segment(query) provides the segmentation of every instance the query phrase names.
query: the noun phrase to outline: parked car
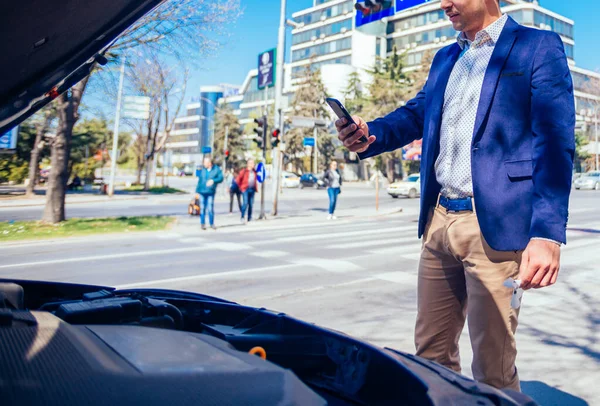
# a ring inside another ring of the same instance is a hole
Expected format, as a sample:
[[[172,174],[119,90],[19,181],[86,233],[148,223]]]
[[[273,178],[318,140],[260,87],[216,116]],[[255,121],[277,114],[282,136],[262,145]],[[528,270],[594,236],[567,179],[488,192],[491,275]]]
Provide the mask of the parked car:
[[[326,187],[326,185],[322,178],[312,173],[304,173],[300,178],[300,187],[301,189],[306,188],[316,188],[314,189],[322,188]]]
[[[300,176],[297,174],[290,172],[284,171],[282,174],[282,186],[286,188],[298,188],[300,185]]]
[[[587,190],[600,190],[600,172],[595,171],[593,172],[585,173],[574,181],[575,189],[580,190],[578,189]]]
[[[414,198],[420,195],[420,174],[412,174],[408,176],[406,180],[393,183],[389,186],[387,190],[389,195],[393,198],[397,198],[400,196],[405,196],[409,198]]]

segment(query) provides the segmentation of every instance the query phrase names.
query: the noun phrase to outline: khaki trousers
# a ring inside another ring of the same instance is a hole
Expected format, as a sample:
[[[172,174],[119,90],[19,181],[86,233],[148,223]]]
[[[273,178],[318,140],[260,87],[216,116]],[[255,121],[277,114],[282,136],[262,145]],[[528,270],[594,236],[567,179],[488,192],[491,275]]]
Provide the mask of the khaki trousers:
[[[515,333],[518,322],[518,312],[511,308],[512,289],[502,286],[507,277],[517,277],[522,251],[501,252],[493,250],[482,236],[475,212],[451,213],[439,205],[430,211],[429,219],[423,239],[423,245],[418,274],[418,310],[415,337],[417,355],[437,362],[460,373],[459,338],[467,318],[473,354],[472,372],[475,379],[500,389],[507,388],[520,391],[520,384],[515,364],[516,352]]]

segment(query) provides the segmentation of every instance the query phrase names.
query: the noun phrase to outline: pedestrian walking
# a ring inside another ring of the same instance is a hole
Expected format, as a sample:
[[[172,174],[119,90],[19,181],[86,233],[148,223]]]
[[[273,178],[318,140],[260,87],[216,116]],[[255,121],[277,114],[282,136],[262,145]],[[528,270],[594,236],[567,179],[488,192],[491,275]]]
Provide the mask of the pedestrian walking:
[[[257,173],[255,169],[255,163],[253,159],[249,159],[247,162],[247,167],[241,170],[236,179],[236,182],[243,197],[243,203],[241,213],[241,220],[242,224],[246,224],[246,212],[247,214],[247,220],[249,223],[252,219],[252,213],[255,194],[258,190],[258,186]]]
[[[328,187],[329,207],[328,220],[334,220],[338,218],[334,215],[336,207],[338,195],[341,193],[342,177],[340,172],[338,169],[336,161],[331,161],[329,169],[325,172],[323,180]]]
[[[441,49],[434,58],[427,83],[416,97],[386,116],[367,123],[359,117],[353,117],[358,126],[341,119],[336,122],[340,141],[363,159],[396,149],[422,138],[421,185],[421,211],[418,234],[424,238],[418,272],[418,307],[415,337],[417,355],[436,361],[456,371],[461,372],[458,342],[467,318],[473,352],[472,371],[475,379],[499,388],[521,390],[515,360],[517,354],[515,336],[520,311],[510,304],[514,289],[502,286],[509,278],[520,280],[523,290],[546,287],[555,283],[559,272],[561,244],[565,244],[574,150],[575,111],[572,80],[561,37],[553,32],[524,27],[502,12],[498,0],[441,0],[441,7],[459,33],[457,42]],[[366,144],[359,141],[360,136],[368,136]]]
[[[236,197],[240,213],[242,212],[242,194],[236,181],[236,178],[239,172],[238,170],[233,170],[228,173],[226,180],[226,184],[228,185],[228,191],[230,198],[229,214],[232,214],[233,212],[234,197]]]
[[[223,175],[221,169],[213,164],[211,157],[205,157],[203,163],[203,168],[200,172],[198,182],[196,189],[196,193],[200,194],[201,206],[200,220],[202,230],[206,230],[206,225],[205,221],[207,211],[208,213],[210,226],[213,230],[217,230],[214,221],[214,202],[217,186],[219,183],[223,182]]]

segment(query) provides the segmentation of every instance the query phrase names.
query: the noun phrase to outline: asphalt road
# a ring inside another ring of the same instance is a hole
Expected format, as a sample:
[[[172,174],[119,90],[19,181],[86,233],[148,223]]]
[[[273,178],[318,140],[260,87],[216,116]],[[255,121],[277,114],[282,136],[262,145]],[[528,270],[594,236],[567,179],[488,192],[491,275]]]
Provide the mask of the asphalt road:
[[[353,209],[354,216],[328,222],[317,213],[310,216],[224,227],[216,231],[200,231],[194,221],[168,232],[105,236],[38,242],[0,245],[0,277],[77,282],[121,287],[155,287],[200,292],[254,306],[265,307],[356,336],[379,345],[414,353],[413,339],[416,310],[416,272],[421,242],[416,238],[417,200],[388,198],[381,203],[387,207],[405,206],[404,213],[384,216],[360,217],[360,209]],[[600,194],[595,192],[573,192],[567,244],[562,251],[562,266],[558,284],[551,288],[528,292],[524,296],[518,332],[518,365],[524,389],[544,405],[571,405],[600,404],[600,390],[596,383],[600,366],[600,301],[597,294],[600,289]],[[296,204],[298,208],[322,208],[327,201],[314,191],[295,191],[290,205]],[[340,204],[351,207],[374,202],[371,191],[350,188],[342,194]],[[466,327],[461,340],[463,373],[470,375],[471,351]],[[298,199],[306,192],[307,200]]]

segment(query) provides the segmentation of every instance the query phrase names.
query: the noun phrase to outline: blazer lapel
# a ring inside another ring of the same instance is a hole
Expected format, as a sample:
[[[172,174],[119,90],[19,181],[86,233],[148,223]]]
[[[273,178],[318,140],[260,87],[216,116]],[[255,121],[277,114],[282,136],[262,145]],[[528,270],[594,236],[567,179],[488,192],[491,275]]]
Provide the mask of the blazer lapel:
[[[454,44],[454,46],[449,50],[447,58],[440,64],[438,75],[433,86],[433,90],[429,108],[431,112],[429,120],[429,130],[427,136],[426,145],[429,145],[428,151],[435,151],[436,148],[432,148],[439,138],[439,132],[441,125],[444,101],[446,88],[452,71],[462,51],[458,44]]]
[[[510,53],[517,37],[517,33],[519,26],[513,19],[509,17],[492,54],[484,79],[474,127],[474,140],[478,136],[485,118],[490,108],[497,86],[501,72]]]

